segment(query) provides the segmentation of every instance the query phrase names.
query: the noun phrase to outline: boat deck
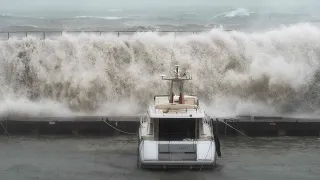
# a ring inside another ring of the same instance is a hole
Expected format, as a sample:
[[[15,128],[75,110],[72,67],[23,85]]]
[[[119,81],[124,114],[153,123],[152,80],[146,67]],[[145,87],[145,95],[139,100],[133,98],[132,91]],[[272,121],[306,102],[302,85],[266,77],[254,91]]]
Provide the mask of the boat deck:
[[[154,103],[153,105],[149,107],[149,116],[152,118],[205,118],[205,111],[204,111],[198,106],[197,101],[197,97],[195,96],[184,96],[184,104],[179,104],[179,96],[174,96],[174,100],[173,103],[169,103],[169,96],[167,95],[159,95],[154,97]]]

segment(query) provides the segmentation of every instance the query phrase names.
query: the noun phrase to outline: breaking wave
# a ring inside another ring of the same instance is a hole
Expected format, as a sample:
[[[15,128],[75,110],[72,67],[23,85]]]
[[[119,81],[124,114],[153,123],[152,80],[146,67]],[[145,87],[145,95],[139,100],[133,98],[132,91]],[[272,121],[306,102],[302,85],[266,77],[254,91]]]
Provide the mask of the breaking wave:
[[[240,17],[245,16],[249,16],[254,12],[249,12],[248,10],[241,8],[237,9],[235,9],[230,11],[225,14],[225,17]]]
[[[228,18],[241,17],[245,17],[249,16],[255,12],[251,12],[243,8],[236,8],[238,9],[233,9],[229,11],[215,15],[213,18],[219,17],[223,16],[222,17]]]
[[[25,16],[13,15],[9,13],[3,13],[5,14],[0,14],[0,18],[9,18],[24,19],[45,19],[43,17],[39,17]]]
[[[112,20],[119,20],[124,18],[122,17],[109,16],[103,17],[105,16],[78,16],[75,18],[80,19],[90,19],[88,18],[93,19],[97,19]]]
[[[0,114],[17,113],[32,115],[56,115],[87,114],[120,115],[128,114],[132,115],[143,112],[155,94],[162,94],[167,91],[167,84],[160,80],[160,74],[168,74],[171,66],[175,64],[180,64],[183,70],[187,70],[193,75],[193,81],[187,84],[186,90],[190,94],[197,94],[209,115],[222,116],[229,116],[243,114],[266,115],[316,113],[320,107],[320,78],[319,74],[320,66],[319,62],[320,56],[320,29],[309,24],[298,24],[261,33],[228,32],[218,29],[191,35],[178,35],[175,40],[174,34],[161,35],[154,32],[140,33],[118,37],[112,34],[107,34],[103,36],[84,34],[77,35],[65,34],[55,39],[46,39],[45,41],[30,37],[21,40],[13,38],[7,41],[0,41]]]

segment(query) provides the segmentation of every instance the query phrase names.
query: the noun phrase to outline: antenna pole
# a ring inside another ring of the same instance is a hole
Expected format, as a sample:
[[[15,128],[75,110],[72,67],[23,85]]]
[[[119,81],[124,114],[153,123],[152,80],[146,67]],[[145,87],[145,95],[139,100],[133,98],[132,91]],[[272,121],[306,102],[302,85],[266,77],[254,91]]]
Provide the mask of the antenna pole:
[[[173,88],[174,82],[178,84],[179,92],[179,104],[184,104],[184,89],[183,85],[184,81],[193,79],[190,77],[180,77],[179,69],[179,65],[176,65],[175,72],[175,76],[170,78],[164,78],[164,76],[162,76],[162,80],[167,80],[171,81],[170,85],[169,96],[169,102],[173,104],[174,98]]]
[[[176,39],[176,35],[179,30],[181,26],[183,21],[183,17],[181,17],[181,20],[179,26],[178,25],[177,30],[174,34],[174,40],[171,54],[170,61],[170,67],[171,65],[173,60],[173,56],[175,45]],[[171,71],[170,74],[171,76]]]

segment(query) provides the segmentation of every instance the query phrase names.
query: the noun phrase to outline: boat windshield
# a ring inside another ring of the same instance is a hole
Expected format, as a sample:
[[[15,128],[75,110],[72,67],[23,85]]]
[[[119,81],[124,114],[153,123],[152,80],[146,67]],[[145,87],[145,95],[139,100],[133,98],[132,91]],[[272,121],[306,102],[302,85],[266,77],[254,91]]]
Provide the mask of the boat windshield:
[[[157,124],[158,124],[158,132],[156,135],[160,141],[181,141],[187,139],[196,139],[197,137],[198,131],[196,130],[197,124],[197,119],[175,119],[170,118],[166,119],[160,119]]]

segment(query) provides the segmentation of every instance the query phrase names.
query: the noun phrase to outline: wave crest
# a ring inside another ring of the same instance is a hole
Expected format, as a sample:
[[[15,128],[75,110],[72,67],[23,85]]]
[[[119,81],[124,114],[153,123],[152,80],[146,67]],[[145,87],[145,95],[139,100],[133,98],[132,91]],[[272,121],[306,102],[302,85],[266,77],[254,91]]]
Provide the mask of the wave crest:
[[[252,16],[250,15],[255,13],[253,12],[251,12],[246,9],[242,8],[238,8],[236,9],[232,9],[226,12],[221,13],[214,16],[213,18],[221,17],[228,18],[244,17]]]

